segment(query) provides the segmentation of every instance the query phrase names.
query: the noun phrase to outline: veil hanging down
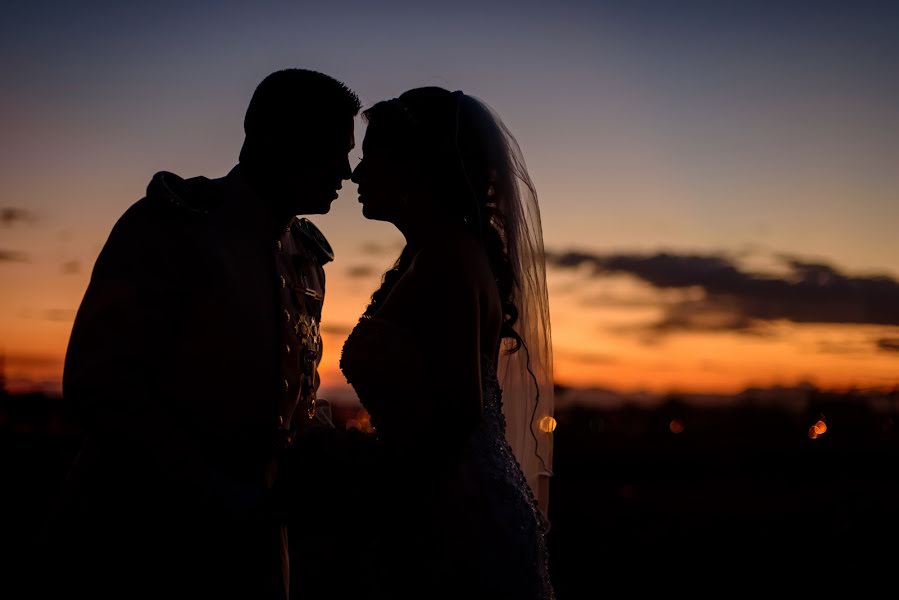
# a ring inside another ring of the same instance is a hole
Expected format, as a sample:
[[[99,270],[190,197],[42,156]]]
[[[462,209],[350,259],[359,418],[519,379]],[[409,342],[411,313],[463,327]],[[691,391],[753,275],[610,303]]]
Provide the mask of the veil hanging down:
[[[552,474],[553,421],[553,367],[550,320],[542,228],[536,189],[530,178],[518,143],[497,114],[484,102],[477,98],[457,92],[460,96],[459,109],[467,112],[466,119],[477,128],[479,135],[494,137],[492,147],[501,149],[495,160],[490,195],[500,213],[505,216],[504,240],[515,277],[513,299],[519,314],[514,329],[521,339],[521,346],[517,352],[509,352],[515,345],[511,339],[505,340],[498,367],[498,377],[502,389],[507,438],[544,515],[547,515],[549,480]]]

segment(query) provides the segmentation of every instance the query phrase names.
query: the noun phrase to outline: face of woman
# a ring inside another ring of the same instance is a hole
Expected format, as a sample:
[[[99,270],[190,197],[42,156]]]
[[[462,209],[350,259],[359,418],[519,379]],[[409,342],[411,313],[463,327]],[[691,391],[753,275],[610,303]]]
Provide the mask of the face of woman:
[[[358,186],[359,198],[364,216],[369,219],[390,222],[396,224],[406,208],[406,199],[409,195],[414,181],[414,164],[410,157],[402,151],[391,131],[382,125],[370,124],[366,132],[362,146],[363,156],[352,175],[352,179]]]

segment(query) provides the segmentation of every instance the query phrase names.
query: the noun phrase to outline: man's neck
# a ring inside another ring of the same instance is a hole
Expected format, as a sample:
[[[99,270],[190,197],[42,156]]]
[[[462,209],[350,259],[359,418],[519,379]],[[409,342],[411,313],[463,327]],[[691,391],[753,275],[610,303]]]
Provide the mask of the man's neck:
[[[264,178],[256,175],[251,168],[249,169],[239,163],[231,172],[237,179],[239,184],[244,187],[250,200],[249,204],[253,206],[246,206],[253,214],[247,221],[269,240],[275,240],[281,237],[289,227],[296,215],[283,210],[277,210],[284,204],[279,202],[278,193],[273,186],[267,185]]]

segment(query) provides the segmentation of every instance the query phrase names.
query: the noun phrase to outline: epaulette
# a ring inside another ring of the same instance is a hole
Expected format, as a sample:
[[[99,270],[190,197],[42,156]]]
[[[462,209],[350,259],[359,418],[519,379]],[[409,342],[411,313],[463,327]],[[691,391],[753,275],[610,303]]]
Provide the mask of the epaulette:
[[[305,247],[316,255],[322,265],[334,260],[334,253],[332,247],[319,229],[307,218],[299,218],[294,220],[295,229],[299,231],[301,235],[299,236]]]
[[[221,202],[221,198],[216,194],[210,180],[205,177],[196,177],[186,180],[172,173],[163,171],[155,174],[148,186],[147,193],[148,197],[161,200],[167,205],[181,211],[198,215],[205,215]]]

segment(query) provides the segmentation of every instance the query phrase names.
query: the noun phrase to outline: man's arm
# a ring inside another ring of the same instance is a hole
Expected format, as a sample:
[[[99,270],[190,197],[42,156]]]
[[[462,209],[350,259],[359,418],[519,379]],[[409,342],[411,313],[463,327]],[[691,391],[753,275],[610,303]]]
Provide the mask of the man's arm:
[[[124,453],[137,455],[170,482],[192,492],[193,497],[239,515],[253,513],[257,500],[250,489],[244,489],[210,464],[204,447],[192,437],[190,424],[179,419],[177,408],[157,390],[156,380],[166,375],[166,346],[171,340],[171,328],[179,300],[185,292],[180,275],[185,258],[168,214],[145,199],[132,206],[117,223],[97,260],[89,285],[76,317],[66,356],[63,383],[64,396],[75,403],[88,435],[113,444],[121,444]]]

